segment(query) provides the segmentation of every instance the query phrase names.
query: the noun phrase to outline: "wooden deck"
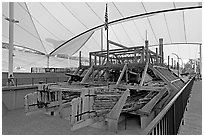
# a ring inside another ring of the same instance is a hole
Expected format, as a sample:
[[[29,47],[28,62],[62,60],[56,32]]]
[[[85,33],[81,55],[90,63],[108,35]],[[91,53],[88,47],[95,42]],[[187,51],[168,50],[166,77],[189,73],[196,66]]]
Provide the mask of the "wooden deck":
[[[193,86],[192,89],[191,96],[187,105],[187,111],[185,111],[184,116],[184,125],[181,125],[180,129],[178,134],[181,135],[201,135],[202,133],[202,81],[195,81]]]

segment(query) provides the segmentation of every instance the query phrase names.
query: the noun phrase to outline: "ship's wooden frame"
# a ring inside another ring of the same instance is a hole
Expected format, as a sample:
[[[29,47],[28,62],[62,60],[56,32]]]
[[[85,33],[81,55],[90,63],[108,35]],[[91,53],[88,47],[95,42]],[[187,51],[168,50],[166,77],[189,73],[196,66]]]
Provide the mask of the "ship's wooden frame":
[[[148,124],[161,110],[165,105],[185,84],[183,80],[169,69],[169,67],[164,65],[163,60],[163,40],[160,38],[159,51],[157,48],[155,53],[148,49],[148,41],[145,41],[145,46],[139,46],[127,48],[125,46],[119,49],[104,51],[89,52],[89,66],[82,66],[80,59],[78,69],[72,74],[66,74],[70,77],[67,83],[63,84],[57,84],[53,85],[45,84],[40,85],[38,91],[34,93],[25,96],[25,108],[27,114],[35,112],[37,110],[44,110],[48,112],[58,112],[62,117],[62,110],[71,107],[71,117],[72,131],[87,126],[91,126],[99,128],[106,129],[116,132],[120,115],[123,113],[129,113],[140,117],[141,125],[140,123],[141,128],[145,128]],[[68,98],[64,97],[62,96],[67,96]]]

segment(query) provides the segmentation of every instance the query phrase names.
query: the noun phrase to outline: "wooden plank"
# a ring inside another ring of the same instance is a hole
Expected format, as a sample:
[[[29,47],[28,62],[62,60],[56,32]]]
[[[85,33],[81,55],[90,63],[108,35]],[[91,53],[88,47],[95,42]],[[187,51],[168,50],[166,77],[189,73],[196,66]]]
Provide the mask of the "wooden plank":
[[[95,123],[95,120],[91,118],[84,120],[82,120],[72,126],[71,130],[74,131],[81,128],[88,126]]]
[[[139,85],[142,86],[144,82],[146,75],[149,63],[149,59],[148,58],[144,69],[144,70],[142,74],[142,78]]]
[[[36,104],[37,104],[38,94],[39,93],[35,92],[33,94],[33,104]],[[38,109],[38,106],[36,105],[34,106],[34,110]]]
[[[71,124],[74,124],[76,121],[76,117],[75,117],[77,114],[77,108],[78,102],[78,98],[74,98],[71,102],[72,107],[71,118]]]
[[[127,64],[125,64],[121,73],[116,84],[117,87],[119,85],[124,74],[127,68]]]
[[[88,78],[91,73],[92,73],[93,69],[93,64],[89,69],[84,77],[80,83],[85,83],[85,82]]]
[[[82,113],[89,111],[89,97],[84,95],[88,95],[89,94],[89,90],[87,89],[86,89],[81,93],[81,97],[83,101],[82,108]],[[89,118],[89,113],[85,113],[87,114],[82,115],[82,119],[85,120]]]
[[[81,114],[82,112],[82,98],[80,96],[78,99],[78,108],[77,115]],[[82,120],[82,116],[80,116],[82,115],[78,116],[78,120],[76,121]]]
[[[163,96],[167,91],[167,89],[165,88],[159,92],[155,97],[148,102],[145,106],[138,110],[139,113],[140,111],[140,113],[149,115],[156,104]]]
[[[127,99],[127,98],[130,94],[129,89],[127,89],[120,98],[116,104],[112,109],[107,115],[106,118],[107,123],[108,121],[108,129],[114,132],[118,132],[117,131],[118,120],[123,107]]]
[[[59,114],[61,118],[62,116],[62,107],[63,109],[62,100],[62,91],[58,91],[58,93],[57,91],[58,95],[59,109]]]
[[[159,72],[156,68],[152,67],[151,68],[155,73],[156,74],[167,84],[169,88],[170,88],[174,91],[175,91],[179,90],[172,84],[170,82],[166,77],[167,76],[165,76]]]
[[[92,111],[93,110],[94,96],[90,96],[89,99],[89,111]],[[89,95],[95,95],[95,90],[97,89],[90,89],[89,91]]]
[[[125,46],[115,42],[110,40],[108,40],[109,43],[122,48],[125,49],[129,48]]]
[[[29,110],[28,101],[28,96],[27,94],[24,98],[24,104],[25,112],[26,114]]]
[[[170,82],[173,83],[181,80],[179,79],[181,78],[173,80]]]
[[[159,90],[163,89],[163,87],[159,87],[145,86],[139,86],[125,85],[119,85],[118,88],[121,89],[126,89],[139,90],[143,90],[156,91],[161,91]]]

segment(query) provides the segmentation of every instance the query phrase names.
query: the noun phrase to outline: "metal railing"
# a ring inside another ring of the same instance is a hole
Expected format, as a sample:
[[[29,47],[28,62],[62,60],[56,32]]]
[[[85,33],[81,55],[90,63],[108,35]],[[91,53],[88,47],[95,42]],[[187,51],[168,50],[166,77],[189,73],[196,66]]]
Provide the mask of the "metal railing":
[[[150,135],[175,135],[177,134],[181,123],[183,124],[184,123],[183,119],[183,115],[185,111],[186,107],[192,87],[195,77],[192,77],[187,83],[173,98],[163,109],[152,121],[143,131],[144,136],[145,135],[149,134]]]

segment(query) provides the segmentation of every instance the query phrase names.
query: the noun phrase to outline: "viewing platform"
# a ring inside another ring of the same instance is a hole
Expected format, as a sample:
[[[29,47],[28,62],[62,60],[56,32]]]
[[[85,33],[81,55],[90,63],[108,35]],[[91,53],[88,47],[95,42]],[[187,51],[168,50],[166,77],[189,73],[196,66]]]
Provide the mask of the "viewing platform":
[[[179,135],[202,135],[202,81],[195,81],[193,85],[191,95],[189,99],[189,103],[187,105],[186,110],[188,110],[184,112],[184,125],[182,125],[180,126]]]

